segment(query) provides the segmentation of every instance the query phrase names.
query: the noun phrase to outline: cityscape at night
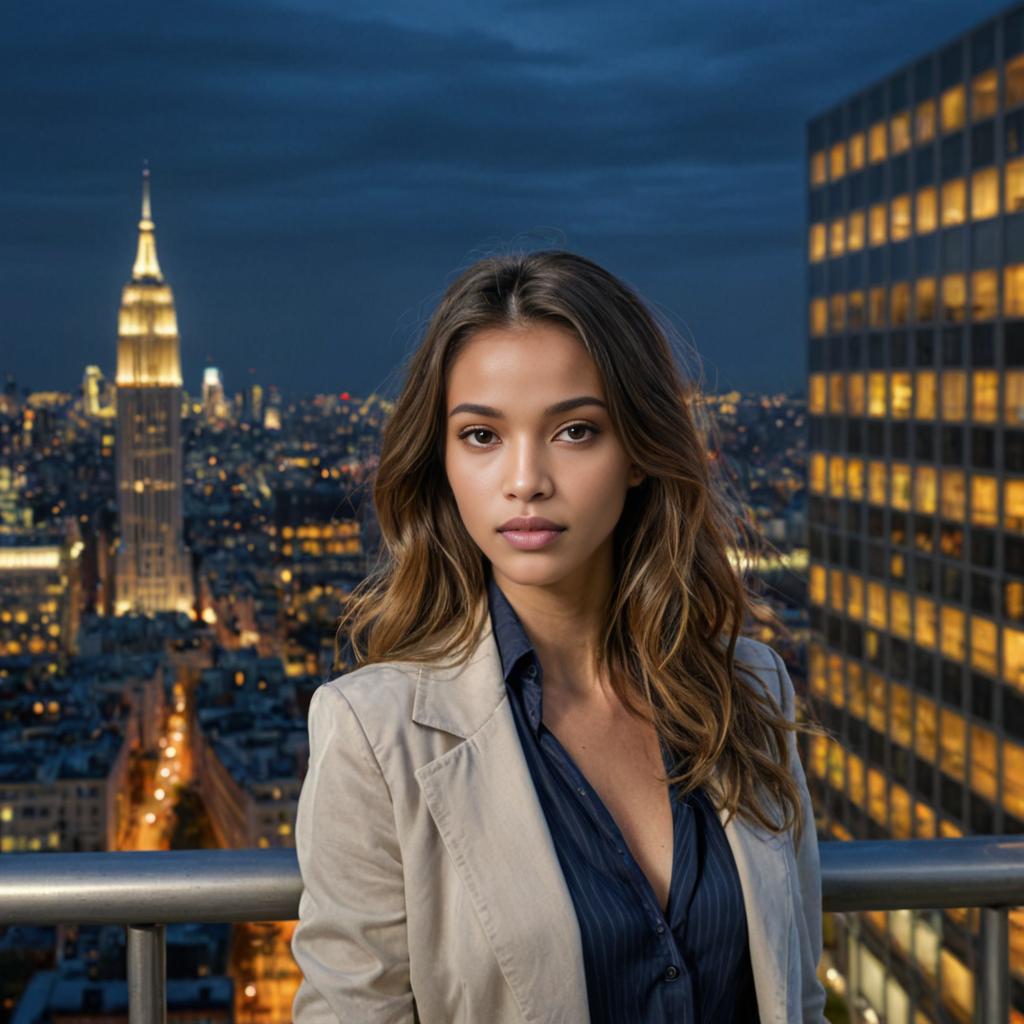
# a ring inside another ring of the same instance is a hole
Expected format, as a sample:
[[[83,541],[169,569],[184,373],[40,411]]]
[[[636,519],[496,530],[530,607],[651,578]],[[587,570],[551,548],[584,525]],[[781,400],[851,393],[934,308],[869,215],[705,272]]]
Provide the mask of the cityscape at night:
[[[32,268],[42,242],[0,243],[27,255],[0,292],[10,316],[0,346],[0,832],[0,869],[27,854],[294,850],[297,806],[310,758],[307,718],[315,690],[353,667],[336,631],[348,594],[372,572],[382,546],[371,490],[404,356],[400,333],[422,329],[429,288],[508,228],[507,247],[549,245],[547,223],[584,224],[585,206],[562,218],[539,204],[525,221],[512,200],[491,228],[468,197],[464,225],[428,256],[415,223],[393,277],[399,303],[374,335],[367,326],[392,296],[349,272],[330,303],[312,309],[302,289],[332,291],[319,271],[334,245],[313,207],[292,207],[312,246],[308,266],[284,257],[276,289],[294,305],[265,319],[229,269],[200,343],[185,312],[212,308],[218,273],[187,268],[190,229],[221,258],[234,238],[255,290],[270,289],[265,252],[244,251],[243,230],[205,223],[184,157],[162,153],[151,137],[149,153],[101,181],[93,166],[68,193],[68,218],[82,227],[102,216],[106,226],[59,271],[89,281],[89,313],[67,309]],[[632,263],[634,245],[585,229],[554,233],[560,246],[611,255],[671,322],[674,310],[695,329],[709,457],[727,478],[738,516],[766,541],[756,554],[734,550],[776,617],[749,627],[785,661],[806,716],[822,728],[799,741],[820,844],[1024,836],[1024,7],[937,4],[925,38],[910,13],[880,42],[867,17],[849,22],[852,62],[835,40],[829,87],[796,89],[772,115],[793,152],[784,160],[768,146],[760,163],[725,148],[721,174],[751,176],[750,209],[707,247],[707,262],[693,275],[694,322],[667,248]],[[819,974],[833,1024],[970,1024],[1002,1020],[981,981],[990,952],[981,904],[966,908],[825,911]],[[287,1024],[302,976],[290,950],[296,920],[171,921],[162,935],[168,1022]],[[129,1021],[131,958],[125,924],[0,924],[0,1024],[105,1024]],[[1005,1020],[1024,1023],[1024,911],[1005,913]],[[28,176],[6,195],[14,239],[40,199]],[[745,268],[762,232],[774,248],[744,294],[728,261]],[[322,328],[344,305],[354,312],[334,362]],[[291,196],[268,220],[269,237],[286,237]],[[106,310],[107,341],[84,344],[98,310]],[[388,31],[430,35],[408,11]],[[39,20],[25,23],[26,52],[42,44]],[[311,2],[309,34],[331,15]],[[56,318],[79,315],[82,330],[56,330]],[[498,48],[507,60],[523,40],[509,35]],[[445,258],[431,285],[418,267]],[[712,54],[719,28],[698,24]],[[386,180],[372,203],[398,201]],[[282,171],[277,200],[299,186]],[[121,266],[105,265],[108,251],[131,254]],[[796,3],[778,17],[795,33]],[[637,220],[647,242],[666,234]],[[61,40],[75,22],[71,13],[54,29]],[[249,54],[271,60],[265,38]],[[734,217],[720,194],[710,206]]]

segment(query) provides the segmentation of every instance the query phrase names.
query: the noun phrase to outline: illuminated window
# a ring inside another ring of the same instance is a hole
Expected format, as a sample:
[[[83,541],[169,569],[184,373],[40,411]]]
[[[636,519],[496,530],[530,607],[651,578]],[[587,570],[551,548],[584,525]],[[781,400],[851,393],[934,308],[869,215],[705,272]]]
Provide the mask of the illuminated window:
[[[847,462],[847,476],[846,485],[849,498],[855,500],[862,500],[864,496],[864,464],[861,458],[850,458]]]
[[[984,219],[996,216],[999,212],[999,185],[998,172],[996,168],[990,167],[975,172],[972,177],[971,194],[971,215],[974,220]]]
[[[848,293],[847,300],[847,309],[848,325],[851,330],[862,329],[865,325],[865,294],[863,290],[857,290]]]
[[[848,166],[850,171],[854,172],[864,167],[866,155],[866,142],[864,132],[858,132],[850,137],[848,141]]]
[[[915,834],[917,838],[935,838],[936,822],[935,813],[932,808],[922,801],[915,801],[914,809],[915,825]],[[919,938],[925,929],[921,926],[926,926],[926,922],[919,920],[917,934]],[[922,952],[918,951],[918,958],[920,963]],[[932,977],[936,973],[933,968]],[[936,943],[933,948],[938,948]]]
[[[936,301],[936,284],[934,278],[920,278],[915,283],[915,319],[919,322],[929,322],[934,320]]]
[[[846,585],[846,613],[852,618],[864,618],[864,581],[847,572]],[[860,666],[851,664],[848,668],[850,697],[849,706],[851,713],[861,718],[865,717],[863,699],[864,691],[863,682],[860,677]],[[860,700],[856,699],[859,694]]]
[[[911,234],[911,198],[909,194],[904,194],[894,198],[891,204],[890,237],[893,242],[907,239]]]
[[[827,301],[823,298],[816,298],[811,300],[809,307],[810,332],[813,337],[820,337],[826,334],[828,310],[827,309]]]
[[[1019,689],[1024,689],[1024,631],[1003,626],[1003,665],[1004,679]]]
[[[914,416],[920,420],[935,420],[935,370],[919,370],[916,374],[916,383],[913,390]]]
[[[891,396],[892,414],[895,418],[909,418],[912,410],[913,394],[912,378],[910,372],[894,372],[891,381],[892,392]]]
[[[971,110],[972,120],[977,121],[993,116],[996,112],[998,105],[998,84],[997,73],[995,69],[991,69],[976,75],[971,84],[971,91],[972,95]]]
[[[949,181],[942,185],[941,192],[941,222],[944,227],[954,226],[964,223],[966,219],[966,207],[965,182],[963,178]]]
[[[1024,316],[1024,264],[1015,264],[1004,267],[1004,315],[1008,317],[1017,317]]]
[[[891,468],[891,503],[894,508],[910,511],[911,506],[911,469],[906,463],[894,463]]]
[[[989,370],[975,370],[972,375],[972,421],[981,422],[996,422],[998,415],[998,401],[999,375],[997,371]]]
[[[943,132],[951,132],[963,128],[965,121],[965,90],[963,84],[951,88],[942,93],[940,97],[940,116],[941,128]]]
[[[986,526],[997,526],[999,522],[998,485],[995,477],[984,475],[974,475],[971,480],[971,520],[975,525]]]
[[[1009,369],[1004,372],[1005,389],[1004,406],[1004,418],[1006,423],[1013,426],[1024,424],[1024,370]]]
[[[843,458],[840,454],[828,457],[828,498],[845,498],[844,485],[846,481],[846,468],[843,463]]]
[[[826,180],[826,163],[824,151],[819,151],[811,155],[810,162],[810,179],[812,186],[816,186],[824,184]]]
[[[821,223],[815,223],[810,226],[809,233],[809,258],[811,262],[820,262],[825,258],[826,250],[826,236],[825,225]]]
[[[915,697],[915,737],[914,748],[917,755],[926,761],[935,763],[936,759],[937,715],[936,706],[933,701],[917,693]]]
[[[868,415],[874,417],[884,417],[886,413],[887,394],[886,383],[886,373],[879,371],[868,373]]]
[[[940,741],[941,747],[940,768],[952,777],[963,781],[965,774],[965,757],[966,723],[962,716],[944,707],[940,713]]]
[[[887,139],[886,124],[883,120],[870,126],[868,140],[869,161],[875,163],[885,159],[887,155]]]
[[[890,786],[890,830],[893,838],[904,839],[912,838],[912,802],[909,792],[903,787],[893,782]],[[903,1013],[903,1019],[910,1019],[903,1011],[891,1006],[888,1014],[895,1020],[898,1013]],[[891,1004],[893,993],[897,990],[893,987],[893,982],[891,978],[889,991]]]
[[[1004,480],[1004,525],[1007,530],[1024,533],[1024,480]]]
[[[948,322],[961,322],[965,319],[966,311],[966,280],[964,274],[947,274],[941,278],[941,318]]]
[[[865,215],[863,211],[851,212],[848,218],[847,239],[847,245],[848,251],[852,252],[861,250],[864,246],[865,234]]]
[[[830,256],[835,257],[842,256],[845,251],[845,219],[841,217],[832,221],[830,227]]]
[[[871,504],[882,505],[887,504],[887,473],[885,463],[878,461],[871,461],[868,465],[868,499]]]
[[[936,127],[936,105],[934,100],[928,99],[918,104],[915,110],[915,134],[917,143],[928,142],[934,138]]]
[[[1005,64],[1005,103],[1008,108],[1024,101],[1024,54],[1009,61]]]
[[[915,596],[915,642],[920,646],[927,648],[933,648],[936,643],[936,610],[934,602],[930,599],[922,596]]]
[[[842,414],[845,410],[845,376],[841,373],[833,373],[828,376],[828,412],[832,414]]]
[[[918,513],[934,514],[936,507],[936,472],[933,467],[920,465],[915,468],[914,491],[914,508]]]
[[[810,568],[809,577],[809,594],[811,602],[816,605],[824,605],[825,599],[826,577],[826,572],[824,567],[818,564],[812,564]]]
[[[890,323],[895,326],[906,324],[910,322],[910,282],[902,281],[892,285],[890,296]]]
[[[909,111],[903,111],[892,116],[890,122],[891,154],[896,155],[909,149],[912,143],[911,134],[911,116]]]
[[[843,665],[841,656],[834,654],[829,654],[827,661],[827,695],[830,702],[837,706],[844,706]]]
[[[836,293],[831,296],[829,302],[829,330],[834,333],[841,332],[845,329],[846,311],[846,301],[844,293]]]
[[[896,635],[905,639],[910,639],[910,596],[905,591],[892,590],[890,596],[891,631]]]
[[[940,609],[940,648],[942,653],[950,659],[963,662],[965,653],[965,617],[963,612],[958,609],[948,605],[943,605]]]
[[[985,728],[972,724],[970,728],[971,736],[971,786],[974,791],[990,800],[995,800],[997,793],[997,739],[994,733]]]
[[[833,144],[830,151],[829,158],[829,162],[830,176],[833,181],[843,176],[846,172],[845,159],[846,155],[844,142],[840,141]]]
[[[888,725],[888,731],[892,740],[910,750],[912,742],[913,720],[911,708],[911,695],[908,688],[894,681],[890,686],[890,709]]]
[[[887,590],[883,583],[869,581],[867,587],[868,600],[867,605],[869,623],[882,629],[887,628]]]
[[[939,492],[940,514],[945,518],[961,521],[965,519],[966,498],[964,474],[962,470],[948,469],[943,469],[941,473],[941,487]]]
[[[1019,212],[1024,209],[1024,158],[1019,158],[1008,162],[1005,167],[1005,197],[1004,204],[1005,212],[1010,213]]]
[[[996,317],[998,313],[998,279],[996,270],[981,270],[972,273],[972,315],[975,320],[990,319]]]
[[[812,492],[819,493],[824,493],[825,487],[826,462],[825,455],[819,452],[811,453],[809,464],[809,485]]]
[[[873,327],[885,326],[886,320],[886,292],[884,286],[878,286],[869,289],[869,325]]]
[[[865,415],[865,378],[863,373],[851,373],[848,379],[847,393],[849,414],[857,416]]]
[[[1004,806],[1011,814],[1024,816],[1024,747],[1005,739],[1003,745],[1004,771]]]
[[[869,244],[873,246],[884,244],[887,239],[886,223],[887,219],[886,206],[883,202],[869,207]]]
[[[916,230],[919,235],[935,230],[937,226],[937,191],[932,185],[918,190],[915,196]]]
[[[964,371],[958,370],[945,370],[942,375],[942,388],[941,395],[942,409],[941,414],[942,418],[948,421],[958,422],[964,420],[966,413],[966,375]]]
[[[972,667],[993,676],[998,674],[998,628],[995,622],[976,616],[971,616],[971,649],[970,662]]]

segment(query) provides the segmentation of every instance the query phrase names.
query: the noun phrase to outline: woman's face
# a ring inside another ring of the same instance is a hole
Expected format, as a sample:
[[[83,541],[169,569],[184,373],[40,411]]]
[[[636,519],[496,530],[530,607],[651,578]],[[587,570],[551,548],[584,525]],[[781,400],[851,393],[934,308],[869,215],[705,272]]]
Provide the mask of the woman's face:
[[[582,586],[610,565],[612,532],[621,515],[628,488],[640,482],[644,475],[632,465],[612,426],[598,369],[575,334],[558,325],[543,322],[517,328],[490,328],[473,335],[455,359],[447,379],[445,461],[447,477],[467,531],[493,566],[497,582],[547,587],[574,580]],[[555,532],[533,529],[504,531],[506,523],[516,517],[542,517],[560,528]]]

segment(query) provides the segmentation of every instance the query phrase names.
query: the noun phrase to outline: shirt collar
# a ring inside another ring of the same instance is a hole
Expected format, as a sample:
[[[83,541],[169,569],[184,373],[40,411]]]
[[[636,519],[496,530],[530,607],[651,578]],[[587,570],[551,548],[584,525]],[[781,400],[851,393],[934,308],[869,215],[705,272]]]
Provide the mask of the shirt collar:
[[[535,737],[539,737],[542,720],[542,694],[541,669],[535,652],[515,611],[504,594],[494,581],[492,574],[488,577],[488,596],[493,630],[506,684],[513,692],[513,700],[518,696],[521,700],[529,726]]]
[[[493,574],[489,574],[488,585],[488,596],[493,629],[499,652],[504,679],[507,683],[518,663],[527,653],[534,654],[533,649],[518,616],[505,595],[494,580]]]

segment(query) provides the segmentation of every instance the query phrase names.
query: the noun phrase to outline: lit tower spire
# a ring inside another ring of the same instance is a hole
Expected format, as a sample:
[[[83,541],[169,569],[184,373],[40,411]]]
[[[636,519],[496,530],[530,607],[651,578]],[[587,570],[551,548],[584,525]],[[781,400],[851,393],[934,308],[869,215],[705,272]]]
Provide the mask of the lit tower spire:
[[[133,269],[132,277],[134,281],[151,281],[162,282],[163,278],[157,258],[155,238],[155,226],[152,218],[150,188],[150,171],[146,162],[143,172],[142,204],[137,253]]]

